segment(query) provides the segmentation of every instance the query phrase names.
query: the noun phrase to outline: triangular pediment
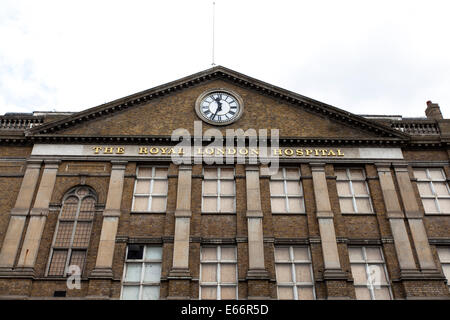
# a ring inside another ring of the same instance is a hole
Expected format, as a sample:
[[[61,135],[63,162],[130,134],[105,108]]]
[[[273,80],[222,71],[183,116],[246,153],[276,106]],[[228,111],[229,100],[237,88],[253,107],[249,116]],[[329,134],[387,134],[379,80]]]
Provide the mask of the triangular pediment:
[[[279,129],[280,136],[286,138],[299,138],[315,140],[341,140],[404,141],[409,139],[408,135],[392,129],[386,126],[323,103],[244,75],[229,69],[218,66],[190,76],[71,115],[62,119],[29,129],[26,133],[28,137],[39,139],[50,137],[64,140],[70,138],[84,140],[104,138],[139,139],[149,137],[169,137],[175,129],[184,128],[193,133],[194,122],[200,120],[194,110],[195,100],[206,90],[217,88],[224,88],[238,93],[244,101],[244,112],[241,118],[230,125],[218,127],[202,122],[203,131],[213,127],[223,131],[227,129],[269,129]]]

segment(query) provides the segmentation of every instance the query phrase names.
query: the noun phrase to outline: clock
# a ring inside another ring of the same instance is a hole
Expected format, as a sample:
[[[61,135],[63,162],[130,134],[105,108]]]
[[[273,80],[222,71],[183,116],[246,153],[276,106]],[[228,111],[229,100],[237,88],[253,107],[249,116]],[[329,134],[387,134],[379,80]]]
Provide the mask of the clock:
[[[206,91],[198,97],[195,106],[196,113],[205,122],[216,125],[227,125],[239,119],[243,111],[243,102],[237,93],[227,89],[219,88],[221,89],[212,89]]]

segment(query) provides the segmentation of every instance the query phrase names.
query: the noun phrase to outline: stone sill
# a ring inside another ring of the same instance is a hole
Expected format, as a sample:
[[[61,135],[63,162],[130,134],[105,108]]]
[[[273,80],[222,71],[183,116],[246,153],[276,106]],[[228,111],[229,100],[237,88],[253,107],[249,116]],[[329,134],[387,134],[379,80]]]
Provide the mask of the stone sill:
[[[341,215],[350,216],[376,216],[376,213],[375,212],[367,213],[353,213],[341,212]]]
[[[130,215],[143,214],[166,214],[167,211],[130,211]]]

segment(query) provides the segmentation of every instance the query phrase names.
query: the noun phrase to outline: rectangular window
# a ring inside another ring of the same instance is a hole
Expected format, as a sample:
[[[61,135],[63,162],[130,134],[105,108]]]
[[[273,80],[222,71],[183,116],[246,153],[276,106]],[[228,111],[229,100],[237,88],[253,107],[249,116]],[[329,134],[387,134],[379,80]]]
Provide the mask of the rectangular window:
[[[361,300],[392,300],[392,295],[390,285],[382,251],[380,247],[348,247],[352,274],[354,281],[356,295],[356,299]]]
[[[303,192],[302,185],[300,178],[300,168],[279,168],[278,172],[270,177],[270,186],[271,208],[273,213],[304,213],[305,211]]]
[[[158,300],[160,296],[160,285],[162,258],[162,247],[158,246],[130,245],[127,248],[127,253],[123,276],[122,285],[121,299],[126,300]]]
[[[205,300],[237,299],[238,295],[237,278],[237,262],[236,247],[232,246],[206,246],[201,248],[201,254],[200,258],[201,262],[200,269],[200,299]]]
[[[341,213],[373,213],[373,209],[367,184],[365,174],[363,169],[353,168],[339,169],[335,168],[335,173],[337,177],[336,181]]]
[[[313,300],[315,299],[315,294],[314,281],[311,258],[309,247],[303,246],[285,246],[280,247],[275,247],[275,266],[276,274],[278,299]]]
[[[202,202],[202,212],[209,213],[236,213],[235,194],[235,179],[234,168],[224,167],[214,167],[210,168],[206,167],[203,171]]]
[[[167,175],[168,171],[168,167],[155,167],[139,166],[137,170],[134,192],[132,210],[134,212],[158,212],[162,213],[165,212],[166,208],[168,189],[168,179]]]
[[[437,247],[438,254],[442,269],[443,272],[447,280],[447,284],[449,287],[449,291],[450,289],[450,247]]]
[[[414,175],[417,180],[417,184],[422,201],[425,213],[432,213],[436,214],[445,213],[450,214],[450,191],[443,169],[439,168],[414,168]]]

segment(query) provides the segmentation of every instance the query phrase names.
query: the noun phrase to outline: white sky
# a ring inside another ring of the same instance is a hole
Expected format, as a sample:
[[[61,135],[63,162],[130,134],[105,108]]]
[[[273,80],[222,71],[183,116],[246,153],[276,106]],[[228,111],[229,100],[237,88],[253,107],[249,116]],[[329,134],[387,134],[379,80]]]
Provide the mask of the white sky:
[[[398,114],[411,117],[423,117],[427,99],[440,104],[443,116],[450,119],[450,2],[446,0],[406,1],[318,0],[312,1],[216,0],[215,63],[264,81],[357,114]],[[212,60],[212,0],[148,0],[144,1],[62,0],[0,0],[0,113],[42,111],[80,111],[210,68]]]

